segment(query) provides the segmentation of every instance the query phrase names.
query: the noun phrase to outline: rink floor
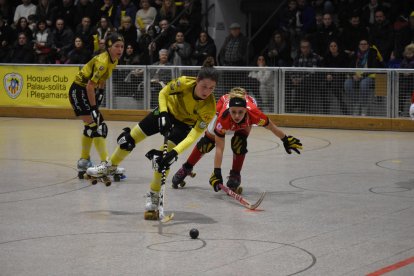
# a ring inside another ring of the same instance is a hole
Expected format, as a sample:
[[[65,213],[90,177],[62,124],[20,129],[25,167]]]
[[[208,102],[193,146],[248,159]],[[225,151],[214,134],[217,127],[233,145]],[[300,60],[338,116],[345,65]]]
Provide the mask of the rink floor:
[[[81,121],[75,120],[4,118],[0,120],[0,275],[264,275],[398,275],[414,275],[414,167],[413,132],[360,131],[296,128],[282,128],[285,132],[302,140],[304,149],[301,155],[287,155],[280,141],[264,128],[254,128],[248,142],[248,152],[242,174],[243,196],[254,203],[264,190],[268,193],[257,211],[249,211],[223,192],[215,193],[207,183],[213,168],[213,152],[205,156],[195,169],[197,177],[188,179],[186,188],[175,190],[171,189],[171,174],[167,181],[165,210],[176,214],[174,220],[166,224],[143,220],[144,196],[152,176],[151,164],[143,155],[152,148],[158,148],[162,142],[161,136],[157,135],[140,143],[121,165],[127,170],[127,179],[107,187],[100,183],[93,187],[88,181],[77,179],[76,165],[80,152]],[[108,150],[111,154],[116,145],[116,138],[124,127],[133,126],[135,122],[109,122]],[[222,169],[225,176],[230,169],[232,154],[228,145]],[[172,167],[173,174],[189,154],[189,148]],[[193,241],[189,236],[190,228],[197,228],[201,235]],[[93,148],[92,159],[97,162],[97,154]]]

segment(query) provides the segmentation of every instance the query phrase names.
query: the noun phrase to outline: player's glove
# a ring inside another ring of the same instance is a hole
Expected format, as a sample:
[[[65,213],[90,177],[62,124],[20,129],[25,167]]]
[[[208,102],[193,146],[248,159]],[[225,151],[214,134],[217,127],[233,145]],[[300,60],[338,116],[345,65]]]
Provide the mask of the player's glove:
[[[303,149],[302,144],[299,139],[296,138],[292,136],[290,136],[284,135],[286,136],[281,139],[282,141],[284,146],[287,153],[290,154],[292,153],[292,150],[296,152],[297,154],[301,154],[300,153],[299,149]]]
[[[178,159],[178,153],[173,149],[166,154],[164,158],[162,155],[158,163],[158,171],[161,172],[164,167],[167,171],[171,165]]]
[[[409,111],[410,118],[411,117],[414,121],[414,103],[412,104],[411,105]]]
[[[102,103],[104,96],[104,89],[102,88],[98,88],[100,89],[95,90],[95,98],[97,106],[100,106]]]
[[[160,133],[164,136],[168,135],[172,127],[171,119],[169,113],[164,111],[159,114],[158,122],[159,128]]]
[[[221,172],[221,168],[214,168],[214,170],[209,180],[210,185],[212,186],[215,192],[217,192],[222,189],[219,186],[219,184],[223,184],[223,180]]]
[[[91,107],[91,113],[90,113],[94,121],[98,126],[102,124],[103,122],[103,118],[100,112],[99,111],[97,106],[96,105]]]

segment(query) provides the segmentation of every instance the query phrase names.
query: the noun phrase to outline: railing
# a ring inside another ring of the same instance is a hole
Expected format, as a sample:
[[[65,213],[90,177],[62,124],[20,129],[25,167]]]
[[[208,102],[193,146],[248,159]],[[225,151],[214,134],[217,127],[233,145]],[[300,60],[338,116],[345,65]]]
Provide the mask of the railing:
[[[220,73],[220,78],[215,91],[216,98],[226,93],[233,87],[240,86],[245,88],[249,94],[255,97],[260,108],[267,113],[280,114],[308,114],[329,115],[362,116],[390,118],[407,117],[410,104],[411,94],[414,89],[414,70],[394,69],[295,68],[291,67],[264,68],[254,67],[215,67]],[[151,109],[157,106],[159,92],[162,86],[172,79],[183,75],[188,76],[196,76],[200,68],[192,66],[187,67],[179,66],[117,66],[108,82],[106,107],[113,109]]]

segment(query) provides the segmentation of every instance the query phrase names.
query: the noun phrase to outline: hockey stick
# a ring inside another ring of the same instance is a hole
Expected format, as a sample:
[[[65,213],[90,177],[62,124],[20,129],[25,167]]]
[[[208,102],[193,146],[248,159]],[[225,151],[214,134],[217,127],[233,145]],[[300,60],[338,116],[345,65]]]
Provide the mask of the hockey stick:
[[[254,210],[260,205],[264,198],[266,194],[266,192],[262,192],[260,197],[258,201],[256,203],[252,204],[240,195],[234,192],[229,188],[225,186],[222,184],[218,184],[219,188],[225,192],[228,195],[232,197],[238,201],[245,207],[251,210]]]
[[[173,219],[174,215],[174,213],[168,214],[170,215],[165,215],[164,210],[164,204],[165,190],[166,176],[166,172],[167,168],[164,166],[161,171],[162,176],[161,179],[161,187],[159,195],[159,213],[160,221],[163,222],[167,222]],[[163,153],[163,157],[164,159],[168,151],[168,137],[166,134],[164,137]]]

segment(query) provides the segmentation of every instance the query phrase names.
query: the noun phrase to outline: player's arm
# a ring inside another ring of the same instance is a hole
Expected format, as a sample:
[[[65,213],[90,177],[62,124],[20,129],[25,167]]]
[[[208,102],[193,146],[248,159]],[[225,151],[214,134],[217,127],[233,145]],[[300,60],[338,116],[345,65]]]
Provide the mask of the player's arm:
[[[276,136],[282,140],[284,146],[287,153],[290,154],[292,153],[292,150],[299,154],[301,154],[300,153],[299,149],[303,149],[302,144],[299,139],[296,138],[292,136],[288,136],[269,119],[268,120],[268,124],[264,127],[269,130]]]
[[[89,102],[91,106],[92,107],[96,106],[95,89],[97,85],[96,83],[91,80],[89,80],[86,87],[87,94]]]
[[[264,127],[269,130],[276,136],[281,139],[282,139],[287,135],[279,128],[269,119],[269,122],[267,126]]]

